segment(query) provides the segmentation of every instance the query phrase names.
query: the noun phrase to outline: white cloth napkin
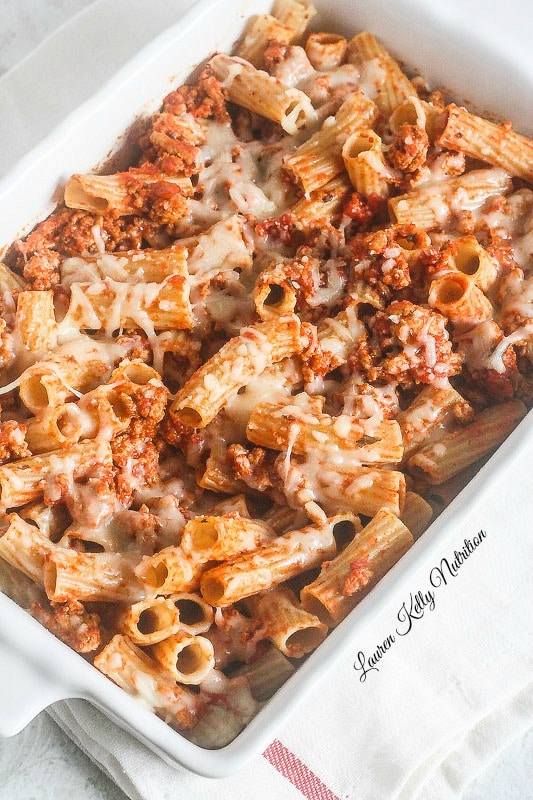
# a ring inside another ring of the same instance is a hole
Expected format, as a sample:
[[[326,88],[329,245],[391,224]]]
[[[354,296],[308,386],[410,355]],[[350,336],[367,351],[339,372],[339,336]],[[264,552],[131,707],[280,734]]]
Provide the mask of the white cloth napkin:
[[[400,594],[391,597],[387,610],[360,638],[352,654],[337,664],[267,751],[237,775],[214,782],[170,766],[82,700],[59,703],[49,712],[74,741],[134,800],[218,799],[275,798],[322,800],[390,799],[441,800],[458,796],[499,751],[531,727],[533,719],[533,582],[532,495],[533,453],[521,458],[499,485],[490,503],[473,510],[461,529],[456,529],[437,559],[421,568],[416,580]],[[4,118],[11,121],[9,131],[0,131],[0,175],[63,117],[64,113],[88,97],[105,79],[146,41],[177,18],[193,0],[98,0],[46,41],[34,53],[0,81],[0,101]],[[403,607],[430,589],[430,570],[483,529],[487,535],[446,585],[433,588],[435,606],[409,622]],[[392,635],[395,639],[366,676],[354,668],[360,650],[367,660]],[[50,90],[43,101],[39,77],[46,73]],[[71,66],[65,73],[65,57]]]

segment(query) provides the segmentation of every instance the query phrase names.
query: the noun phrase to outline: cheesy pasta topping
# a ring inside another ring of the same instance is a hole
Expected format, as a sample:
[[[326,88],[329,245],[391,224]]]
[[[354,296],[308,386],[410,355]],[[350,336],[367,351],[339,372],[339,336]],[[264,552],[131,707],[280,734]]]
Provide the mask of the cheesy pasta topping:
[[[410,78],[373,34],[305,33],[314,8],[302,0],[277,0],[271,13],[252,18],[234,55],[213,54],[194,83],[176,88],[141,129],[135,163],[122,173],[73,175],[66,183],[63,203],[25,238],[10,245],[0,269],[0,352],[2,416],[0,426],[0,585],[47,628],[191,740],[210,749],[230,742],[265,702],[401,557],[528,411],[532,398],[533,288],[533,143],[507,124],[497,125],[431,91],[420,77]]]

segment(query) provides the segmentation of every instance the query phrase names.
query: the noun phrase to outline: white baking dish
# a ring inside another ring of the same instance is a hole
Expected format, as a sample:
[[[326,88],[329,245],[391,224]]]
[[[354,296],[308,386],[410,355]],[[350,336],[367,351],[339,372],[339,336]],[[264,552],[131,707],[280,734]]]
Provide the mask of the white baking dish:
[[[60,698],[84,697],[170,762],[178,762],[201,774],[214,777],[228,775],[264,749],[290,714],[340,657],[350,649],[361,632],[414,577],[417,571],[443,548],[445,542],[473,505],[497,494],[497,482],[512,465],[514,457],[533,442],[533,418],[531,413],[459,496],[406,555],[271,700],[234,742],[219,751],[206,751],[190,743],[112,683],[0,593],[0,678],[3,690],[0,696],[0,735],[7,736],[17,733],[42,709]],[[92,99],[74,112],[56,131],[22,161],[0,185],[0,246],[8,243],[50,212],[62,184],[71,173],[92,170],[113,149],[120,135],[140,113],[151,113],[170,89],[182,82],[194,65],[215,49],[229,50],[250,14],[270,10],[271,0],[202,0],[175,26],[150,44]],[[421,0],[339,0],[332,2],[315,0],[320,12],[316,27],[342,30],[348,35],[366,27],[382,38],[394,53],[437,85],[444,85],[482,110],[513,119],[519,131],[533,134],[530,104],[533,88],[533,62],[517,58],[516,49],[440,9],[431,9]]]

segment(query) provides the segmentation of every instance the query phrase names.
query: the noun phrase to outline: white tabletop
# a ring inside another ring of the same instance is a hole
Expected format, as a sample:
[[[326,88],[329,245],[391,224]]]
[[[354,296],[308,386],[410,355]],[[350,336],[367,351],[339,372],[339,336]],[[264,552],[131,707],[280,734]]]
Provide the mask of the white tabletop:
[[[125,796],[65,735],[46,713],[42,713],[19,735],[7,740],[0,740],[0,800],[70,800],[74,797],[84,800],[122,800]],[[80,10],[91,4],[91,0],[0,0],[0,75],[19,61],[53,30]],[[464,795],[464,800],[529,800],[533,795],[533,730],[501,753],[495,761],[468,789]],[[463,0],[474,11],[482,5],[477,0]],[[505,9],[502,5],[501,24],[506,25]]]

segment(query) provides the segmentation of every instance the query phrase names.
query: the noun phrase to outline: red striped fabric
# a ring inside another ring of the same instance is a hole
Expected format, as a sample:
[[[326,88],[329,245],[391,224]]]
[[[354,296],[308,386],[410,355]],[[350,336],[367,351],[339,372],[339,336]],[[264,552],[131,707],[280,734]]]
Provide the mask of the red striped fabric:
[[[340,800],[320,779],[315,773],[280,741],[275,739],[263,753],[264,758],[299,790],[307,800]]]

